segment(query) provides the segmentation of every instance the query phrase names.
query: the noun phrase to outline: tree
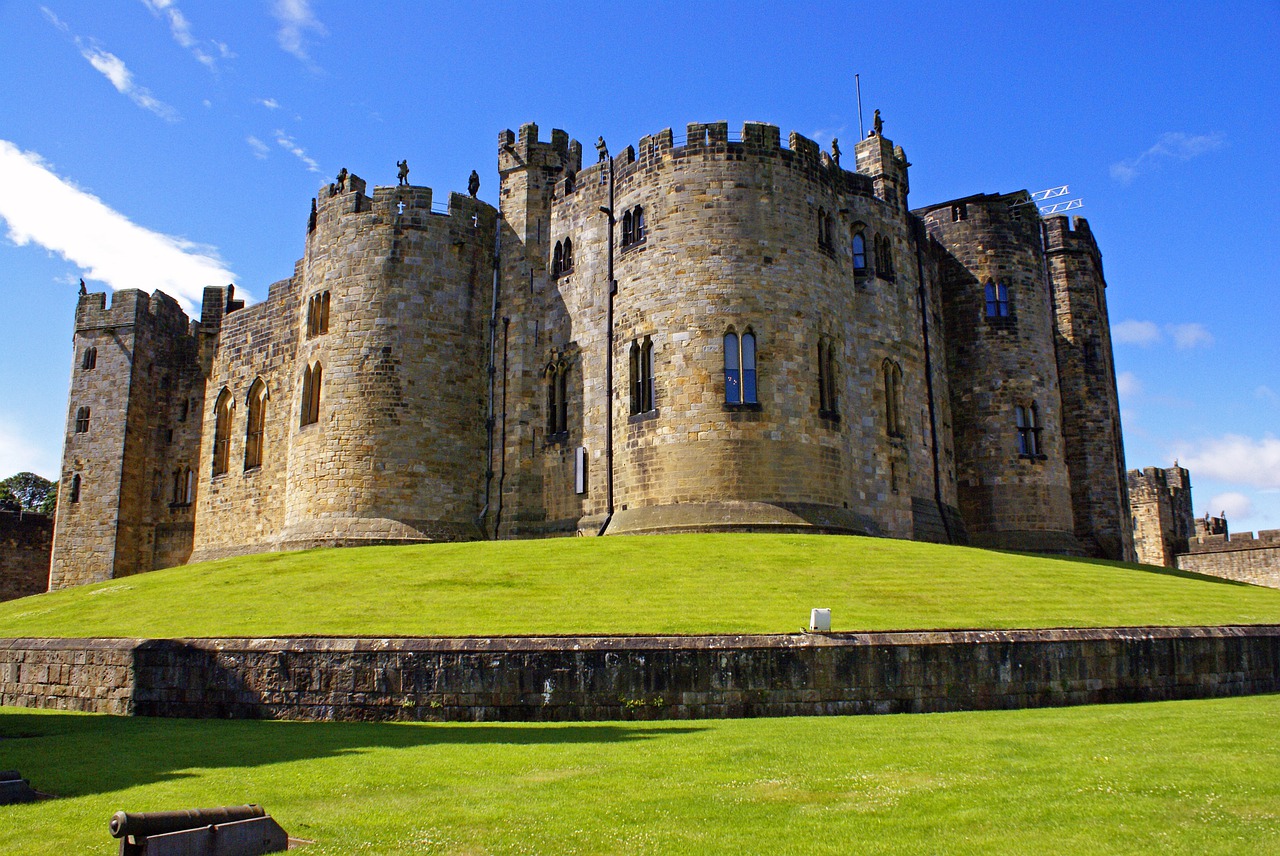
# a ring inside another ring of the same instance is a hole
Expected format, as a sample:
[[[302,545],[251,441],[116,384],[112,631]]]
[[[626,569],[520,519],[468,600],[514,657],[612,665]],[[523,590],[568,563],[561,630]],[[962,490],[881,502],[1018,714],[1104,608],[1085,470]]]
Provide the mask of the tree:
[[[53,481],[45,497],[38,510],[42,514],[52,517],[55,513],[58,505],[59,481]]]
[[[0,511],[17,512],[22,510],[21,504],[17,497],[8,488],[0,487]]]
[[[18,502],[18,509],[35,512],[41,509],[54,486],[52,482],[32,472],[21,472],[0,481],[0,496],[7,494],[13,497]]]

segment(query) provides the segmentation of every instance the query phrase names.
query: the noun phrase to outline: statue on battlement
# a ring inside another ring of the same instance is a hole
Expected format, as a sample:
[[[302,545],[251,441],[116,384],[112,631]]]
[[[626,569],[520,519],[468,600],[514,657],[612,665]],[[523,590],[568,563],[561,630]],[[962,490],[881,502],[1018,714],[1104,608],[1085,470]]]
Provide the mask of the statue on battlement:
[[[83,278],[80,278],[79,283],[79,295],[84,297],[87,293],[87,289],[86,284]]]
[[[336,192],[339,193],[345,192],[346,188],[346,182],[349,175],[348,170],[344,167],[339,170],[336,180]]]
[[[608,159],[608,149],[603,136],[599,136],[596,144],[595,145],[598,155],[599,162],[603,162]]]
[[[883,122],[880,114],[880,110],[877,108],[874,112],[873,125],[873,132],[875,136],[883,136]]]
[[[476,197],[480,186],[480,178],[477,171],[473,169],[469,177],[468,184],[468,191],[470,196],[474,198]]]
[[[407,178],[409,174],[409,168],[407,164],[407,159],[397,162],[398,170],[398,186],[408,186]]]
[[[841,153],[838,138],[833,137],[831,144],[831,156],[833,161],[836,166],[839,166]]]

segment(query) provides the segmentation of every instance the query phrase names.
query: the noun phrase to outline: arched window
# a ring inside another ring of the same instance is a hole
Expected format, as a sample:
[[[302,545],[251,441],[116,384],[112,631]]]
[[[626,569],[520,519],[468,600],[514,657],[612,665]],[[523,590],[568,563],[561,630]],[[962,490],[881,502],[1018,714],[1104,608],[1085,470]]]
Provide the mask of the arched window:
[[[855,274],[865,274],[867,270],[867,265],[866,242],[864,234],[860,231],[854,234],[852,240],[852,246],[853,266]]]
[[[75,474],[72,478],[70,488],[69,503],[77,503],[80,501],[81,487],[82,482],[80,474]]]
[[[307,365],[304,370],[303,385],[300,408],[300,425],[304,426],[316,423],[319,418],[319,410],[322,381],[322,368],[320,362]]]
[[[726,333],[724,337],[725,381],[725,400],[727,404],[757,404],[756,361],[756,340],[754,334],[749,330],[740,337],[734,332]]]
[[[878,275],[882,278],[889,279],[894,276],[894,266],[891,240],[888,236],[876,235],[875,242],[876,266]]]
[[[622,236],[621,243],[624,248],[631,245],[635,241],[633,220],[631,211],[627,211],[623,213],[622,226]]]
[[[903,436],[902,397],[902,371],[900,366],[892,360],[886,360],[883,365],[884,384],[886,407],[886,425],[888,436],[896,438]]]
[[[643,341],[637,340],[632,343],[630,349],[631,383],[631,414],[645,413],[655,409],[653,386],[653,345],[650,337],[646,336]]]
[[[641,206],[636,206],[633,210],[633,217],[634,239],[636,243],[643,242],[646,237],[646,227],[644,211]]]
[[[97,347],[89,347],[84,350],[82,361],[82,370],[87,371],[94,370],[96,367]]]
[[[1021,405],[1015,406],[1015,423],[1018,440],[1018,450],[1020,455],[1030,457],[1037,457],[1041,455],[1040,420],[1037,403],[1033,402],[1028,408]]]
[[[228,471],[232,414],[232,397],[229,391],[224,388],[217,399],[215,407],[215,419],[213,453],[212,476],[218,476],[224,474]]]
[[[189,505],[194,502],[196,486],[195,472],[188,466],[185,470],[185,503]]]
[[[87,433],[89,430],[90,416],[90,408],[86,406],[77,409],[74,426],[75,433]]]
[[[244,470],[250,470],[261,466],[263,459],[265,412],[268,395],[267,387],[260,377],[251,386],[247,400],[247,416]]]
[[[817,217],[817,241],[820,248],[828,249],[830,244],[829,237],[829,229],[828,216],[824,208],[820,208]]]
[[[574,265],[573,248],[571,238],[566,237],[564,241],[562,271],[567,272],[571,271]]]
[[[307,324],[308,328],[308,338],[327,333],[329,325],[330,292],[327,290],[311,296],[308,301]]]
[[[182,468],[176,468],[172,474],[172,484],[171,503],[177,505],[182,503],[185,491],[185,478]]]
[[[820,416],[833,417],[837,414],[836,351],[834,343],[830,339],[822,338],[818,344],[818,362],[819,408]]]
[[[551,270],[551,276],[555,278],[560,276],[562,272],[563,258],[563,248],[561,242],[556,242],[553,251]]]
[[[547,384],[547,434],[553,436],[566,434],[568,430],[567,403],[568,363],[562,359],[548,365],[545,372]]]
[[[1004,283],[999,283],[988,280],[985,285],[985,313],[988,318],[1009,317],[1009,303],[1007,287]]]

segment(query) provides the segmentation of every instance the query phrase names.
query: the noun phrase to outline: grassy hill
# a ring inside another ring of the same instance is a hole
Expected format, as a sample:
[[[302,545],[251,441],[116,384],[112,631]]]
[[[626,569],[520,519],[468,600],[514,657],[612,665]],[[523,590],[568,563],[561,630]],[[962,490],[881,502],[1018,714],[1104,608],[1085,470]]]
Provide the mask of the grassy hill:
[[[1280,623],[1280,591],[1146,566],[1040,557],[873,538],[733,534],[542,540],[341,549],[268,554],[191,565],[0,604],[0,636],[139,637],[317,635],[676,634],[793,632],[807,623],[810,607],[831,607],[836,631],[943,628]]]

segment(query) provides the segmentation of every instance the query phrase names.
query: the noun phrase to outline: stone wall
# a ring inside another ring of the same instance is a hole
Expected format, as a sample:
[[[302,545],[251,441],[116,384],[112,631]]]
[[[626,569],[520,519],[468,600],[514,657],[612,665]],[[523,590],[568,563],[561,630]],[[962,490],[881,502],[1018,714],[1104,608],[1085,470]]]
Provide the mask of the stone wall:
[[[951,711],[1196,698],[1280,691],[1280,626],[1139,628],[927,632],[770,636],[397,639],[339,638],[156,640],[0,640],[0,704],[160,716],[352,720],[518,720],[651,719]]]
[[[1129,471],[1127,477],[1135,551],[1139,563],[1175,568],[1177,554],[1186,552],[1189,540],[1195,532],[1195,523],[1192,511],[1191,484],[1188,469],[1176,466],[1168,469],[1152,467]]]
[[[1268,587],[1280,588],[1280,530],[1262,530],[1255,536],[1251,532],[1222,535],[1205,536],[1189,541],[1189,551],[1176,556],[1176,566],[1180,569]]]
[[[0,601],[10,600],[44,592],[48,589],[53,533],[53,521],[50,517],[39,514],[0,511]]]

